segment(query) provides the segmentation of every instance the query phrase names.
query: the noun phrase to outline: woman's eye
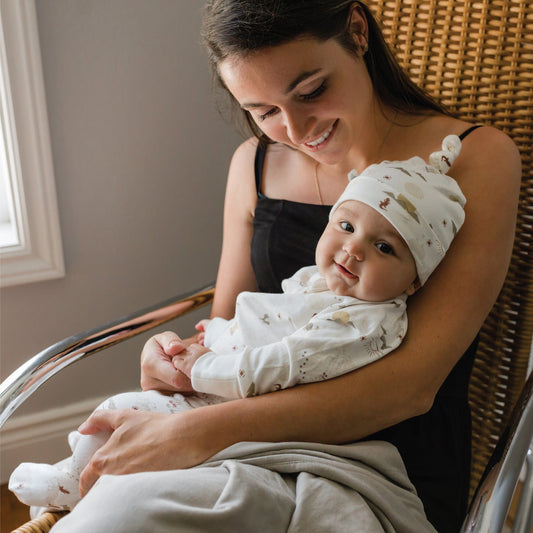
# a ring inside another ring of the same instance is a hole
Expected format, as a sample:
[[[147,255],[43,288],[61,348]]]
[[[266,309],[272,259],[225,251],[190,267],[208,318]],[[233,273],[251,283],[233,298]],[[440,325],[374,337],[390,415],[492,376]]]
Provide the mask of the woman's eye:
[[[300,95],[300,99],[305,100],[312,100],[318,98],[326,89],[326,83],[322,81],[322,84],[317,88],[311,92],[306,94],[302,94]]]
[[[276,108],[273,108],[269,110],[265,113],[259,115],[259,119],[262,121],[275,114],[276,110]]]
[[[394,253],[394,249],[388,243],[382,242],[376,245],[377,247],[382,253],[387,254],[393,255]]]
[[[352,233],[354,232],[354,227],[349,222],[343,221],[340,224],[341,228],[345,231]]]

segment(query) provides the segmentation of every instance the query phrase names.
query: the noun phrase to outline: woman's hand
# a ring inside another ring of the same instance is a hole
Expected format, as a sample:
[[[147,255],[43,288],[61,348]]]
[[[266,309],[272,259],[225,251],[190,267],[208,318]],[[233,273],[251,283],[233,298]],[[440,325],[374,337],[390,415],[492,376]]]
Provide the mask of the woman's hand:
[[[210,351],[209,349],[197,343],[192,344],[185,350],[178,355],[174,356],[172,360],[174,367],[189,378],[191,378],[192,369],[195,363],[201,356]]]
[[[143,390],[157,390],[165,392],[192,392],[190,381],[183,373],[176,369],[172,363],[172,358],[186,349],[187,344],[191,341],[184,341],[175,333],[169,331],[155,335],[148,340],[144,346],[141,355],[141,386]]]
[[[199,427],[194,421],[201,420],[201,408],[181,413],[169,414],[131,410],[97,410],[80,426],[79,431],[84,434],[94,434],[100,431],[112,432],[108,441],[95,453],[87,466],[80,475],[80,492],[83,497],[102,474],[120,475],[144,471],[159,471],[192,467],[204,461],[219,450],[213,438],[203,437],[202,429],[205,425]]]

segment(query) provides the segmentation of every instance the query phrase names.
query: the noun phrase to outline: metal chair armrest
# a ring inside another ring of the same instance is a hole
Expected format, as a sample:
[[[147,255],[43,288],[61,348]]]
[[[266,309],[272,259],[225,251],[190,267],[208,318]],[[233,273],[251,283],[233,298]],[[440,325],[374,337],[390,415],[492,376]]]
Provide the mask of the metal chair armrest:
[[[512,533],[530,533],[533,529],[533,440],[526,458],[526,473],[518,507],[513,526]]]
[[[172,298],[100,326],[65,339],[49,347],[37,354],[17,369],[0,384],[0,429],[19,405],[46,381],[62,369],[86,357],[183,315],[211,302],[214,296],[214,283],[203,288]]]
[[[472,501],[469,512],[463,524],[462,533],[500,533],[503,529],[504,524],[523,465],[527,458],[529,466],[531,453],[530,448],[533,438],[533,373],[526,382],[514,409],[510,423],[500,440],[494,452]],[[526,527],[532,504],[531,495],[531,488],[525,483],[519,507],[519,514],[527,518],[520,520]],[[525,529],[519,529],[518,519],[512,533],[530,533]]]

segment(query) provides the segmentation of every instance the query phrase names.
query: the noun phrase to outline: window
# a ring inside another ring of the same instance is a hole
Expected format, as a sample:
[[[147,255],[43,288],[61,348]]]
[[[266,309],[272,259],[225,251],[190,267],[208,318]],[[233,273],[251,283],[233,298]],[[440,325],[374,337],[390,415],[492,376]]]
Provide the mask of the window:
[[[64,267],[47,116],[34,0],[24,0],[10,1],[0,0],[0,216],[0,287],[63,277]]]
[[[0,199],[0,250],[6,250],[21,243],[21,238],[18,229],[19,225],[16,220],[15,215],[15,199],[18,195],[13,195],[13,188],[10,181],[10,173],[8,168],[7,149],[11,144],[7,139],[8,137],[6,129],[4,126],[6,122],[3,118],[5,108],[3,94],[0,100],[0,112],[2,116],[0,132]]]

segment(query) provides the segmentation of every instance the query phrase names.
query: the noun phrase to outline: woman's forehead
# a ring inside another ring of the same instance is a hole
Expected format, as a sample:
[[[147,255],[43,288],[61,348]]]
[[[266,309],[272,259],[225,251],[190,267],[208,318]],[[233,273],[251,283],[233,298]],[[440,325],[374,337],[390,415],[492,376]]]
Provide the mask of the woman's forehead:
[[[315,39],[307,38],[296,40],[280,45],[263,49],[242,55],[238,54],[232,54],[218,64],[218,72],[226,85],[233,93],[233,89],[245,85],[259,84],[262,89],[266,84],[284,92],[290,91],[301,79],[310,74],[331,65],[335,54],[343,49],[333,40],[321,42]]]

